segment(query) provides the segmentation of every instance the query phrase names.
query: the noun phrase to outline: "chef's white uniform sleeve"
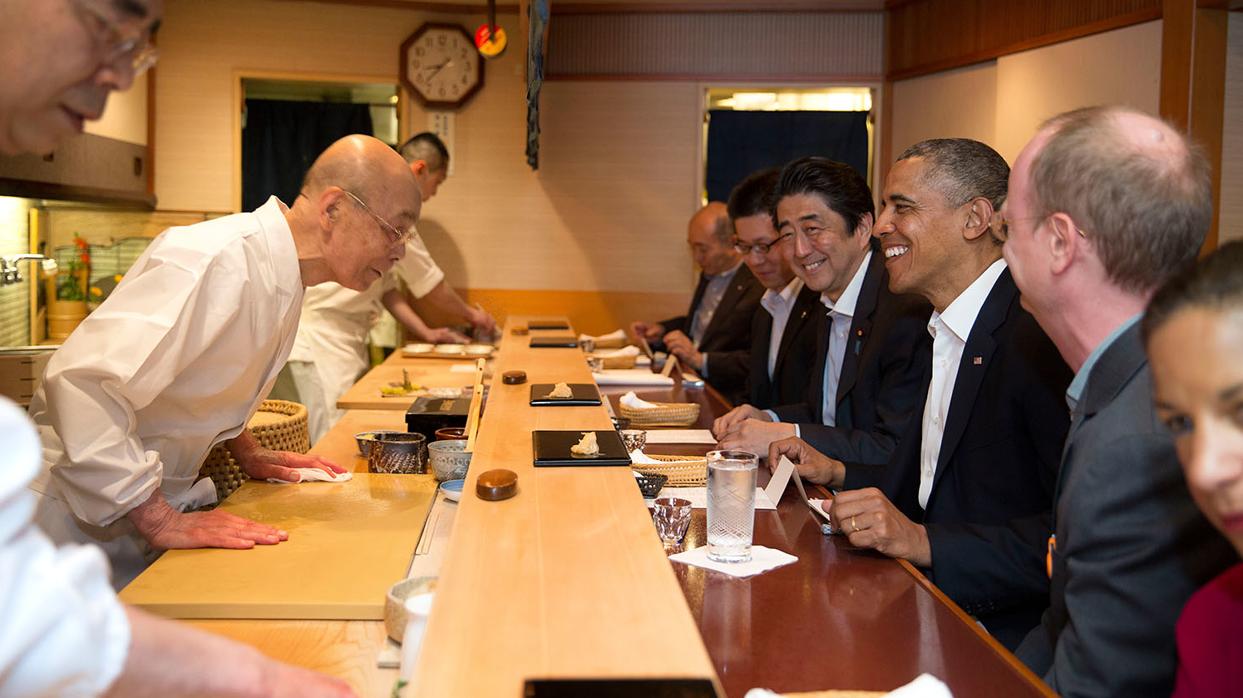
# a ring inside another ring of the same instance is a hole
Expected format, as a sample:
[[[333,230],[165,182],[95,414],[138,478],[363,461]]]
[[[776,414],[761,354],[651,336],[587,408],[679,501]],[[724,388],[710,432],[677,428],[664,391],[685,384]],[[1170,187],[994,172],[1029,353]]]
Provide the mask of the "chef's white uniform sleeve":
[[[51,469],[73,514],[90,525],[107,526],[147,500],[161,482],[164,467],[157,452],[146,450],[137,433],[136,412],[149,404],[175,381],[232,321],[243,303],[259,301],[244,297],[246,282],[236,270],[174,247],[148,257],[142,269],[132,269],[107,301],[88,316],[50,360],[42,384],[46,395],[47,419],[63,442],[66,458]]]
[[[415,298],[421,298],[431,292],[444,278],[444,273],[436,263],[419,235],[415,234],[408,240],[406,248],[406,254],[395,266],[402,280]]]
[[[0,397],[0,473],[0,595],[0,696],[95,696],[105,691],[118,677],[130,648],[130,628],[123,608],[109,584],[108,564],[102,553],[93,546],[66,546],[57,549],[31,521],[35,498],[26,487],[40,463],[40,446],[33,428],[19,408]]]

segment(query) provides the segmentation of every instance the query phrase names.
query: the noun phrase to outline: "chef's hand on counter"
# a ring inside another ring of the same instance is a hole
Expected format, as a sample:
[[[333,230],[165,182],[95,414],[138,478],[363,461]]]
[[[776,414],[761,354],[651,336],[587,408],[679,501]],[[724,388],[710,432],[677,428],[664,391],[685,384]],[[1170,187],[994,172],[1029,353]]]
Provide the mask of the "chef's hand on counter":
[[[682,332],[676,330],[665,335],[663,341],[669,353],[676,355],[682,364],[698,372],[703,372],[703,354],[697,350],[689,337]]]
[[[127,517],[141,535],[156,549],[219,548],[248,549],[257,544],[275,544],[288,539],[288,534],[284,531],[219,510],[183,513],[170,506],[157,488],[148,500],[128,513]]]
[[[321,456],[282,451],[275,451],[261,447],[248,430],[244,430],[239,436],[226,442],[226,446],[239,465],[248,476],[256,480],[277,479],[292,482],[300,481],[300,475],[294,470],[301,468],[318,468],[330,474],[345,473],[346,469]]]
[[[469,338],[457,331],[447,327],[439,328],[428,328],[420,338],[427,342],[438,344],[463,344],[471,342]]]
[[[475,306],[468,309],[468,313],[467,320],[476,331],[489,337],[496,337],[498,333],[496,319],[481,306],[477,304]]]

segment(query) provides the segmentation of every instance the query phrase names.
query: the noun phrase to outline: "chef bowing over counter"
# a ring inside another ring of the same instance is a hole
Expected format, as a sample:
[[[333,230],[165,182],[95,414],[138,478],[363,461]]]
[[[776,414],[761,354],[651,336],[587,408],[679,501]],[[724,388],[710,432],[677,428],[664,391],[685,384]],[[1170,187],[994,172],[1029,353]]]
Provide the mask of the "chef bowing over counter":
[[[331,281],[362,292],[399,260],[421,207],[417,183],[403,158],[379,140],[355,134],[335,142],[314,162],[292,207],[273,197],[257,210],[166,231],[154,240],[109,298],[83,322],[51,359],[29,410],[44,443],[43,470],[31,485],[39,504],[34,519],[54,541],[94,543],[103,548],[113,563],[115,588],[124,587],[164,549],[212,547],[245,548],[287,540],[287,533],[219,510],[185,513],[216,501],[211,480],[194,481],[210,448],[223,441],[250,478],[298,480],[295,468],[311,467],[342,473],[341,467],[320,457],[262,449],[245,427],[285,363],[295,336],[305,287]]]

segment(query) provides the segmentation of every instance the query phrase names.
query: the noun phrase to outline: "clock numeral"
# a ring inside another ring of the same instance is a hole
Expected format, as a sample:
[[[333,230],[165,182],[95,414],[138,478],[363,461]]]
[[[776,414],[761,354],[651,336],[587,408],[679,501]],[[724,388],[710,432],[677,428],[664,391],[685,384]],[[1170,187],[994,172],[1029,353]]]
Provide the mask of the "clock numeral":
[[[425,55],[425,49],[421,46],[416,46],[415,49],[416,56],[421,57]]]
[[[447,42],[447,37],[442,34],[437,37],[437,41],[440,46],[445,46]]]

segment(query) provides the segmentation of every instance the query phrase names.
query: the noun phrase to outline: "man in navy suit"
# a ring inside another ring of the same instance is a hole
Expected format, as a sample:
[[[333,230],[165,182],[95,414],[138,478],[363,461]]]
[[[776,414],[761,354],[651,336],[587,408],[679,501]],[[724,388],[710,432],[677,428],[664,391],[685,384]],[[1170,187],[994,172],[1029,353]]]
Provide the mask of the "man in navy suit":
[[[1140,337],[1139,321],[1152,292],[1173,272],[1195,260],[1212,218],[1209,164],[1177,131],[1156,118],[1123,107],[1083,109],[1056,117],[1040,130],[1017,159],[1004,214],[1009,223],[996,227],[1023,300],[1077,374],[1065,395],[1073,418],[1061,463],[1049,553],[1051,606],[1016,654],[1062,696],[1168,696],[1173,689],[1177,662],[1173,631],[1181,608],[1194,591],[1237,559],[1233,550],[1200,513],[1187,490],[1172,439],[1153,406],[1151,373]]]
[[[800,376],[801,391],[770,409],[756,401],[734,409],[713,424],[721,448],[747,450],[764,455],[773,441],[799,434],[822,453],[853,462],[880,464],[888,460],[909,418],[916,410],[929,344],[925,327],[930,309],[926,301],[915,295],[895,295],[888,290],[883,260],[871,239],[874,216],[873,198],[865,181],[852,167],[822,158],[810,157],[790,162],[782,172],[774,195],[772,215],[782,235],[789,235],[794,271],[814,295],[818,321],[812,368]]]
[[[801,400],[815,360],[819,294],[806,287],[790,268],[790,234],[778,234],[771,213],[771,199],[778,182],[780,170],[771,168],[752,173],[732,190],[727,205],[729,216],[735,232],[734,247],[754,276],[766,289],[751,320],[751,346],[747,349],[728,353],[714,360],[711,374],[718,379],[727,377],[746,384],[750,403],[764,408]]]
[[[1025,309],[989,225],[1006,196],[1009,167],[989,146],[967,139],[939,139],[917,143],[902,154],[887,176],[882,212],[874,233],[880,242],[892,292],[918,292],[934,309],[926,329],[933,339],[932,356],[924,370],[921,419],[912,419],[890,463],[878,467],[827,458],[796,438],[778,442],[770,449],[770,462],[785,453],[808,479],[842,489],[831,505],[831,516],[853,545],[910,561],[1008,647],[1014,647],[1037,622],[1047,602],[1048,580],[1044,572],[1043,540],[1047,535],[1058,459],[1069,421],[1062,395],[1071,377],[1056,349]]]

